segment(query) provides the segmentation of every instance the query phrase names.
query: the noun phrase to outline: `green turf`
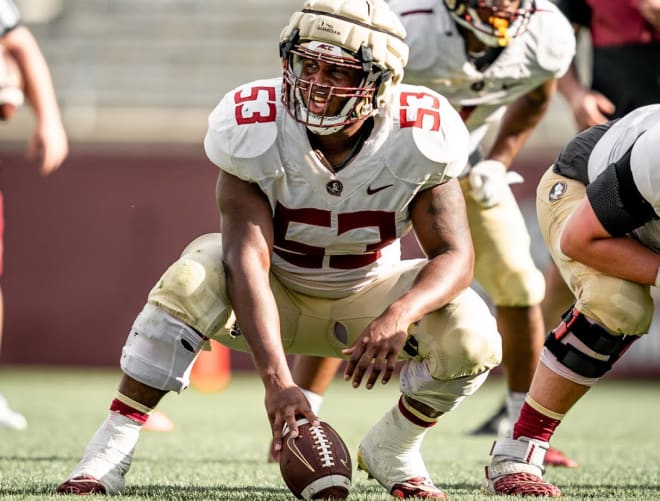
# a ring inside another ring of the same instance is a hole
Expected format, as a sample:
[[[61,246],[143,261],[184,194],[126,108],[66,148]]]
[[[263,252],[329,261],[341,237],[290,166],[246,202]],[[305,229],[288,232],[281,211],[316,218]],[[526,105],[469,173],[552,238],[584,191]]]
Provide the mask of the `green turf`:
[[[294,500],[280,479],[278,467],[265,462],[269,433],[262,405],[263,392],[256,375],[234,375],[227,390],[207,395],[191,389],[181,395],[168,395],[159,407],[177,423],[174,433],[143,432],[123,498],[139,500]],[[15,408],[25,414],[30,423],[28,432],[0,431],[0,499],[62,499],[52,494],[56,486],[77,462],[85,445],[104,416],[118,382],[118,371],[6,368],[0,371],[0,390]],[[579,468],[571,470],[550,468],[545,478],[561,486],[566,500],[603,499],[632,500],[660,499],[660,382],[606,380],[592,390],[568,416],[552,443],[579,461]],[[504,391],[502,380],[494,378],[429,432],[422,451],[435,482],[447,490],[452,501],[492,499],[479,491],[492,438],[466,436],[466,432],[476,426],[496,407]],[[363,433],[397,398],[396,382],[367,391],[354,389],[337,379],[327,396],[322,416],[336,428],[354,452]],[[350,500],[388,500],[383,489],[360,472],[355,472]]]

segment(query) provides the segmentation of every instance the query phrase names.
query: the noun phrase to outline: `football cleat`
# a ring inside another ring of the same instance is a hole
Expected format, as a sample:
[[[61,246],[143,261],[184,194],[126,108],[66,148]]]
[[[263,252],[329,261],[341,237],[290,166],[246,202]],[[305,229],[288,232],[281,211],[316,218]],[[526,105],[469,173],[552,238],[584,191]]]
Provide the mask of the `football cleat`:
[[[0,395],[0,428],[19,430],[25,430],[28,426],[26,418],[19,413],[12,410],[2,395]]]
[[[68,479],[58,486],[57,492],[61,494],[68,494],[81,495],[97,493],[113,495],[123,492],[125,481],[124,477],[130,466],[132,457],[123,457],[120,461],[118,457],[114,457],[105,450],[105,454],[99,454],[95,457],[90,457],[87,453],[71,474]]]
[[[544,458],[549,446],[548,442],[523,437],[517,439],[505,438],[498,440],[494,443],[490,453],[493,458],[490,466],[486,466],[484,490],[491,494],[506,495],[560,497],[561,491],[555,486],[543,480],[542,476],[544,472]]]
[[[67,480],[59,485],[56,492],[59,494],[85,495],[94,494],[107,494],[105,486],[95,478],[89,475],[82,475]]]
[[[88,444],[80,461],[65,481],[57,488],[57,492],[64,494],[89,494],[95,492],[111,495],[121,493],[125,484],[125,476],[131,466],[133,454],[139,435],[140,425],[126,417],[112,411],[96,432]]]
[[[410,422],[401,414],[398,407],[394,407],[370,429],[359,445],[357,456],[358,469],[366,472],[369,478],[373,478],[381,484],[392,496],[403,499],[413,498],[442,499],[447,499],[447,494],[435,486],[431,480],[421,455],[420,448],[426,430]]]
[[[492,482],[486,479],[486,489],[490,494],[520,496],[553,497],[560,497],[561,493],[560,489],[552,484],[533,474],[521,472],[505,475]]]
[[[443,491],[437,488],[428,477],[413,477],[403,481],[394,483],[389,491],[392,496],[401,499],[419,498],[448,500],[447,494]],[[357,456],[358,469],[365,472],[369,479],[374,479],[387,488],[387,485],[379,480],[371,474],[361,452],[359,450]]]
[[[550,447],[547,452],[543,463],[547,466],[563,467],[568,468],[574,468],[578,466],[578,463],[574,460],[568,457],[562,452],[554,448]]]

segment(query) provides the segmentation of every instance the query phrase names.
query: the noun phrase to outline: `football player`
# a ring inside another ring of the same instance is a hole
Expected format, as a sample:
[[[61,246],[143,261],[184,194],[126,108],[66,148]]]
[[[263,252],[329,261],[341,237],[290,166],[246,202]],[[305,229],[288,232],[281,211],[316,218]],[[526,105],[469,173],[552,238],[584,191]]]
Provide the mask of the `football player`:
[[[585,393],[604,376],[635,340],[648,332],[655,310],[649,286],[660,286],[660,161],[657,152],[660,142],[660,105],[651,105],[634,110],[620,119],[587,129],[570,142],[543,176],[537,188],[536,206],[541,232],[554,261],[577,302],[548,336],[528,394],[510,438],[499,439],[491,449],[492,463],[486,470],[486,487],[492,494],[559,497],[561,493],[557,487],[543,480],[543,459],[552,436],[564,416]]]
[[[403,360],[399,397],[390,410],[369,430],[359,446],[357,463],[396,497],[446,499],[446,493],[433,484],[420,452],[423,437],[441,416],[477,390],[501,358],[501,341],[494,318],[483,300],[469,287],[473,273],[473,250],[462,193],[456,176],[466,167],[469,134],[460,117],[444,97],[427,87],[400,84],[408,53],[402,23],[382,0],[309,0],[290,19],[279,38],[283,77],[254,81],[228,92],[211,114],[204,144],[207,156],[219,169],[217,198],[222,220],[222,234],[206,234],[193,241],[150,291],[147,304],[135,321],[121,354],[122,379],[108,416],[87,446],[82,459],[57,492],[79,494],[121,492],[143,422],[167,391],[184,391],[194,359],[212,337],[232,349],[250,351],[265,388],[265,405],[276,449],[280,449],[284,424],[297,436],[296,416],[300,414],[316,424],[319,420],[290,374],[285,353],[347,358],[346,376],[355,388],[389,382],[398,361]],[[427,257],[401,261],[399,240],[412,229]]]
[[[0,120],[10,120],[23,102],[26,96],[35,114],[37,122],[35,130],[30,141],[28,153],[32,156],[39,152],[43,152],[40,168],[41,173],[46,175],[60,166],[68,151],[66,136],[60,120],[59,108],[56,101],[49,70],[35,39],[27,27],[22,25],[19,12],[12,0],[0,0]],[[21,430],[27,428],[27,419],[9,407],[4,397],[0,396],[0,427]],[[4,218],[2,193],[0,191],[0,276],[2,272],[2,259]],[[0,288],[0,340],[2,336],[3,310],[3,296]]]
[[[406,41],[410,48],[405,80],[410,83],[425,85],[445,95],[453,106],[458,109],[470,132],[470,161],[466,169],[458,175],[466,198],[468,217],[476,254],[475,277],[494,304],[498,327],[503,340],[503,362],[508,390],[506,401],[506,425],[498,427],[507,434],[518,415],[542,349],[545,328],[540,304],[544,296],[544,280],[530,254],[530,237],[509,183],[522,180],[508,169],[534,128],[542,118],[556,90],[557,80],[568,68],[575,52],[574,34],[569,23],[551,2],[546,0],[444,0],[390,0],[390,5],[401,20],[407,32]],[[294,379],[305,391],[316,412],[320,409],[323,395],[342,360],[297,357],[293,369]],[[577,463],[553,448],[545,457],[548,464],[573,468]],[[484,152],[480,145],[490,128],[498,128],[488,151]],[[271,450],[271,460],[277,459]]]
[[[589,75],[580,75],[575,59],[567,72],[558,82],[558,89],[570,107],[578,130],[603,123],[610,119],[619,118],[639,107],[660,102],[660,45],[660,0],[641,0],[633,2],[600,2],[596,0],[558,0],[557,6],[571,22],[577,32],[588,31],[592,49],[589,55],[591,59]],[[575,300],[561,278],[555,265],[551,262],[545,271],[546,296],[542,305],[546,322],[556,322]],[[582,85],[586,79],[590,85]]]
[[[28,156],[33,159],[40,155],[40,172],[46,175],[59,167],[68,154],[68,142],[62,123],[49,69],[37,42],[29,29],[21,23],[19,11],[12,0],[0,0],[0,45],[16,60],[24,82],[24,92],[36,118],[36,125],[28,145]]]

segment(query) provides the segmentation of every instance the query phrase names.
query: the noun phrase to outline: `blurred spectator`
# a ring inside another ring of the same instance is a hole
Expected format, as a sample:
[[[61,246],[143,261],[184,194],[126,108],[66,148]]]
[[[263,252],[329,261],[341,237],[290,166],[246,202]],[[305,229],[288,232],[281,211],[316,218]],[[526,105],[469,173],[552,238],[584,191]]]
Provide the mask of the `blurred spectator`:
[[[45,175],[60,167],[68,152],[68,144],[65,132],[61,122],[59,109],[56,99],[49,70],[34,37],[28,29],[20,24],[20,14],[12,0],[0,0],[0,119],[7,120],[12,118],[17,108],[22,104],[25,94],[36,116],[36,126],[29,143],[28,156],[33,159],[40,155],[40,172]],[[0,394],[0,428],[24,429],[28,426],[25,417],[10,409],[5,399]],[[0,275],[2,271],[2,240],[4,225],[2,196],[0,192]],[[2,292],[0,288],[0,341],[2,336],[3,306]]]
[[[610,119],[620,117],[638,107],[660,102],[660,11],[660,0],[558,0],[558,5],[577,31],[589,29],[592,43],[592,71],[590,88],[582,84],[574,61],[570,69],[559,81],[559,90],[568,102],[574,114],[578,129],[582,130]]]

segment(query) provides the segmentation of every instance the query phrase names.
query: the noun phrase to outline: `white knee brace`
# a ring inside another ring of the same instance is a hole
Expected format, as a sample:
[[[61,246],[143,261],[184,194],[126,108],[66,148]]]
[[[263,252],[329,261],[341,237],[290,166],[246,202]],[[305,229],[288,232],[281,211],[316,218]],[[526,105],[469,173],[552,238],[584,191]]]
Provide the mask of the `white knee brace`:
[[[152,304],[147,304],[136,318],[122,351],[121,368],[125,374],[146,385],[163,390],[181,392],[188,387],[192,365],[207,339],[190,327]]]

